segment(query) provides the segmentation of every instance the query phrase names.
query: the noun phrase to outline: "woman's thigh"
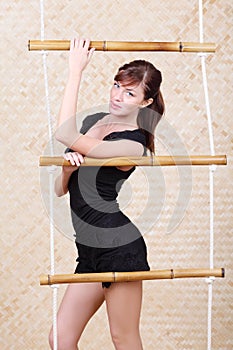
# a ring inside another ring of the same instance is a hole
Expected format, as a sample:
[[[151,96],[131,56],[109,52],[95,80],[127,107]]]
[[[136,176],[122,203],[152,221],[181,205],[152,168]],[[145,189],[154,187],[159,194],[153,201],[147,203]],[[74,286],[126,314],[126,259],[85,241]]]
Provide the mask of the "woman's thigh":
[[[87,323],[93,315],[98,309],[102,304],[104,300],[104,294],[103,289],[101,283],[83,283],[78,284],[70,284],[67,288],[62,301],[59,308],[57,318],[58,338],[62,341],[66,340],[67,342],[72,343],[77,343]]]
[[[124,338],[127,338],[127,341],[130,341],[130,336],[135,339],[135,343],[142,344],[140,343],[139,328],[140,318],[142,299],[142,281],[135,281],[137,282],[132,282],[112,283],[109,289],[105,289],[105,298],[106,302],[109,321],[112,337],[124,342]],[[139,349],[141,345],[134,347]]]

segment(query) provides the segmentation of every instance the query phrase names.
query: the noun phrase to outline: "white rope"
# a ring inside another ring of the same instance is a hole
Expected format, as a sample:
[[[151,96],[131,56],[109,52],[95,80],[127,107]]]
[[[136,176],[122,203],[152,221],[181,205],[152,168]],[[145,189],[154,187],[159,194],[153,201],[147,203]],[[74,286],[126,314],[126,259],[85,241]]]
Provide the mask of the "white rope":
[[[209,197],[210,205],[209,209],[210,213],[209,231],[209,262],[210,268],[213,268],[214,262],[214,173],[216,166],[212,165],[209,169]],[[206,68],[206,54],[200,53],[202,72],[202,76],[204,92],[208,126],[209,139],[210,149],[211,155],[215,155],[214,142],[212,124],[212,118],[210,108]],[[212,330],[212,304],[213,288],[213,284],[214,278],[210,277],[206,280],[208,284],[208,310],[207,333],[207,349],[211,350]],[[203,42],[204,37],[203,24],[203,0],[199,0],[199,34],[200,42]]]
[[[50,235],[50,270],[51,274],[55,274],[55,265],[54,242],[55,231],[54,228],[54,188],[53,190],[54,184],[54,167],[49,167],[49,213]],[[50,105],[49,94],[48,74],[47,67],[47,52],[43,51],[42,53],[43,65],[44,78],[45,94],[46,105],[48,120],[48,131],[50,150],[50,155],[53,156],[54,154],[53,135],[53,131],[51,111]],[[53,290],[52,299],[53,321],[53,349],[56,350],[58,349],[57,333],[57,298],[58,286],[54,285],[52,289]],[[44,12],[44,1],[40,0],[40,9],[41,31],[41,40],[44,40],[45,35]]]

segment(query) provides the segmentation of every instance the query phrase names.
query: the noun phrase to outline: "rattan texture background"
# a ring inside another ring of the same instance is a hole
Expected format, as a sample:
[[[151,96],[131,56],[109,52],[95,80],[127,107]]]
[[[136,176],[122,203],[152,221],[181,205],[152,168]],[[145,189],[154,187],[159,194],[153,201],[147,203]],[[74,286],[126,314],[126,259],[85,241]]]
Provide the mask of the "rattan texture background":
[[[46,180],[41,178],[38,163],[39,155],[46,153],[48,142],[42,60],[41,53],[27,51],[27,40],[40,38],[40,8],[38,0],[27,2],[17,0],[1,3],[1,159],[1,286],[0,301],[1,309],[0,326],[1,332],[0,349],[48,349],[47,335],[52,321],[51,292],[50,287],[39,287],[39,274],[49,272],[49,223],[46,205],[43,199],[46,195]],[[209,199],[208,168],[196,167],[182,174],[177,168],[149,169],[137,169],[121,195],[121,204],[127,213],[142,228],[148,247],[150,264],[153,269],[191,267],[209,267]],[[215,254],[214,263],[216,267],[226,267],[226,278],[215,280],[213,287],[213,329],[212,350],[231,350],[233,346],[233,289],[233,202],[232,183],[233,177],[232,154],[233,146],[232,97],[233,93],[232,76],[233,45],[232,38],[232,1],[205,0],[204,5],[204,37],[206,42],[217,42],[217,52],[207,57],[207,68],[216,154],[228,154],[228,163],[227,167],[218,167],[215,173]],[[123,1],[91,0],[87,1],[51,0],[45,2],[45,39],[70,39],[78,34],[96,40],[155,41],[198,41],[198,0],[162,1],[131,0]],[[199,56],[195,54],[163,53],[110,53],[96,52],[83,80],[79,102],[80,111],[107,104],[110,86],[117,67],[127,61],[138,58],[151,60],[163,73],[162,89],[166,104],[166,114],[163,126],[169,126],[177,137],[170,139],[161,127],[156,142],[158,154],[171,153],[177,140],[189,154],[210,154]],[[144,301],[142,313],[141,332],[145,349],[183,350],[187,349],[198,350],[207,349],[207,283],[203,280],[144,282]],[[67,52],[48,52],[48,67],[51,111],[55,121],[59,108],[67,75]],[[88,325],[81,342],[80,350],[112,349],[104,306]],[[74,271],[76,253],[73,243],[62,230],[58,220],[56,228],[56,273],[69,273]],[[183,201],[170,230],[169,225],[174,210],[179,206],[178,193],[182,193]],[[56,201],[57,213],[61,213],[61,202]],[[61,299],[65,287],[61,286],[58,294]],[[187,186],[180,181],[188,175]],[[146,206],[148,198],[152,201]]]

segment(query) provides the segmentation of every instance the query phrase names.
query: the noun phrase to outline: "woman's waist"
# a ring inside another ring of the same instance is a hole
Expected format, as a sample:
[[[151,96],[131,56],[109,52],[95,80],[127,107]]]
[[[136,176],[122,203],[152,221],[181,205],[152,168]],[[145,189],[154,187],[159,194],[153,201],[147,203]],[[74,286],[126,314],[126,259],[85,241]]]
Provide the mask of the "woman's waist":
[[[76,207],[71,206],[72,217],[73,216],[75,216],[85,222],[90,223],[95,223],[98,224],[99,222],[101,227],[103,223],[104,224],[108,227],[109,226],[116,226],[124,224],[130,222],[129,218],[119,209],[119,206],[116,202],[116,205],[106,206],[91,206],[86,204]]]
[[[76,241],[82,244],[89,246],[102,248],[113,247],[121,246],[133,241],[140,237],[141,235],[139,231],[135,225],[120,211],[116,213],[98,213],[91,211],[82,216],[80,213],[76,213],[72,211],[72,221],[76,234]]]
[[[101,197],[96,197],[92,196],[94,197],[76,197],[70,198],[70,203],[72,210],[73,210],[81,215],[86,215],[87,213],[91,213],[95,212],[107,214],[119,212],[119,205],[116,199],[107,200]]]

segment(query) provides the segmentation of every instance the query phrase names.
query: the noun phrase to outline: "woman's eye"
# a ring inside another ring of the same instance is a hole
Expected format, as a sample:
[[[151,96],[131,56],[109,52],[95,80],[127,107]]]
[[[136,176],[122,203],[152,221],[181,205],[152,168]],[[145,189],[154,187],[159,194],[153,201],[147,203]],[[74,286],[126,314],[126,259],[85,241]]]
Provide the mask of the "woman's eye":
[[[134,95],[132,92],[128,91],[127,94],[128,96],[133,97]]]
[[[114,87],[119,88],[121,86],[116,82],[114,82]]]

